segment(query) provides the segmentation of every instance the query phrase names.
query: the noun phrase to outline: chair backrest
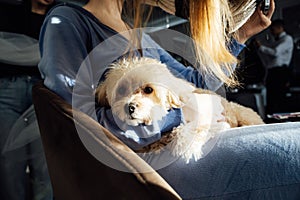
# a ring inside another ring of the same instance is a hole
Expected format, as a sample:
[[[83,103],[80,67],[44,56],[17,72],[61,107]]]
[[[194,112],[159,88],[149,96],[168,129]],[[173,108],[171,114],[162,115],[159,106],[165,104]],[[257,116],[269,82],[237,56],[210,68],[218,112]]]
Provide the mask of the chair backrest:
[[[181,199],[178,195],[158,173],[154,171],[145,173],[141,173],[134,171],[144,167],[148,168],[151,167],[137,155],[133,157],[128,158],[124,151],[116,151],[110,147],[112,144],[121,146],[127,151],[131,151],[128,147],[93,119],[81,112],[75,109],[61,98],[47,88],[40,82],[33,87],[33,100],[47,162],[49,172],[53,188],[55,199],[69,200],[67,199],[78,200],[111,199]],[[128,172],[121,171],[114,169],[99,161],[86,149],[77,132],[78,128],[86,134],[97,134],[109,139],[110,144],[105,141],[100,141],[97,147],[100,151],[113,159],[122,166],[127,167]],[[72,116],[76,112],[76,119]]]

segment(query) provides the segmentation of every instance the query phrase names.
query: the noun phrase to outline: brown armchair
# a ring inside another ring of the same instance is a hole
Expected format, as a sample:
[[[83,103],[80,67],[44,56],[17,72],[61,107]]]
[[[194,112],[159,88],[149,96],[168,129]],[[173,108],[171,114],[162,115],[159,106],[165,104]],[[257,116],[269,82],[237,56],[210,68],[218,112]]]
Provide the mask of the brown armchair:
[[[49,172],[53,188],[55,199],[70,200],[123,199],[145,199],[181,199],[178,194],[174,191],[160,175],[154,171],[146,173],[138,173],[139,169],[144,168],[149,168],[151,167],[137,155],[129,158],[124,151],[117,151],[110,146],[113,145],[118,145],[130,152],[131,150],[113,135],[94,120],[80,111],[74,109],[60,97],[45,87],[42,83],[38,83],[33,88],[33,100],[47,162]],[[101,152],[115,160],[119,164],[127,169],[130,173],[114,169],[97,160],[85,147],[76,131],[79,130],[87,134],[95,133],[101,136],[97,138],[109,138],[109,140],[100,141],[98,147]],[[75,112],[77,117],[73,118]]]

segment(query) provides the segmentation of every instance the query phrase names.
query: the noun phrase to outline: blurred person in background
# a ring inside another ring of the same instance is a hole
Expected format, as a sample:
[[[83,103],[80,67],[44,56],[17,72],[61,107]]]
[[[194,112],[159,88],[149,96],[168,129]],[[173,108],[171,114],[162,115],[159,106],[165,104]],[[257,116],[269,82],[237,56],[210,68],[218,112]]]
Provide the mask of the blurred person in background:
[[[32,86],[35,82],[40,80],[40,74],[37,65],[40,59],[38,40],[41,26],[48,10],[55,4],[55,0],[34,0],[12,1],[0,0],[0,110],[1,108],[0,117],[1,124],[0,131],[0,199],[3,200],[42,199],[48,200],[53,199],[52,189],[38,128],[32,103],[31,90]]]
[[[264,65],[267,69],[266,85],[267,91],[267,113],[271,114],[275,112],[280,112],[285,99],[285,95],[288,89],[290,72],[290,64],[292,59],[294,43],[291,35],[287,34],[284,28],[284,23],[282,19],[272,20],[272,23],[270,27],[270,31],[274,38],[274,40],[268,45],[262,45],[260,41],[256,40],[256,45],[258,48],[258,53]]]

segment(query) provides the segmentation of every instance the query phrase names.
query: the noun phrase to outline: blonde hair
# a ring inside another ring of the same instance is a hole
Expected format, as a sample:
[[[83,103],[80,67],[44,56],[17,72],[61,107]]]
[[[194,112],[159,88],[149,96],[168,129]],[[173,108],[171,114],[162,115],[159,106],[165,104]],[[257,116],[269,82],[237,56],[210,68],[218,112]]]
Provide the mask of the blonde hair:
[[[236,63],[237,59],[230,53],[228,46],[230,39],[228,35],[228,27],[233,26],[233,19],[229,7],[227,0],[190,0],[189,12],[190,14],[190,27],[191,35],[194,41],[195,45],[196,58],[200,64],[201,69],[206,73],[215,75],[218,79],[222,81],[226,84],[230,86],[236,85],[237,83],[234,76],[227,76],[233,73],[232,64]]]
[[[141,48],[141,43],[142,29],[139,29],[146,26],[149,19],[150,18],[153,7],[152,6],[148,6],[144,4],[144,0],[126,0],[125,2],[126,4],[125,9],[121,12],[123,12],[123,16],[127,19],[124,20],[132,24],[133,31],[129,31],[130,33],[130,38],[129,51],[134,49],[137,48]],[[134,55],[130,51],[129,55],[129,59]],[[146,13],[145,9],[146,10],[148,11]]]
[[[229,86],[233,86],[238,85],[232,69],[233,64],[237,63],[237,59],[232,55],[228,47],[230,41],[229,28],[234,26],[234,22],[229,5],[228,0],[189,0],[190,26],[190,31],[194,44],[195,54],[197,62],[197,69],[202,70],[203,73],[210,75],[214,75],[215,77]],[[134,9],[133,13],[134,23],[134,28],[139,28],[145,26],[144,5],[144,0],[131,0],[130,7]]]

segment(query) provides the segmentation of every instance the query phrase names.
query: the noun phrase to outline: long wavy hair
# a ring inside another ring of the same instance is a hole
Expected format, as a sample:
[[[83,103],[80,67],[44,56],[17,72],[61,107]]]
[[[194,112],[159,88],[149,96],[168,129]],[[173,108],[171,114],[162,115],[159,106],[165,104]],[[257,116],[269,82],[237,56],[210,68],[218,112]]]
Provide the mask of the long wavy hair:
[[[191,36],[193,38],[195,45],[194,44],[197,60],[201,70],[206,73],[211,74],[222,81],[226,84],[230,86],[238,84],[234,76],[228,76],[229,74],[233,74],[232,67],[237,61],[235,57],[229,52],[228,46],[230,41],[230,37],[228,27],[233,26],[233,19],[229,7],[227,0],[190,0],[189,9],[190,16],[189,16]]]
[[[238,63],[237,59],[233,56],[228,47],[232,37],[234,36],[234,31],[232,31],[236,26],[234,18],[233,8],[237,8],[238,0],[189,0],[189,25],[190,35],[194,42],[194,45],[195,53],[197,64],[194,66],[204,74],[212,75],[223,82],[228,86],[234,86],[239,85],[233,72],[232,65]],[[138,28],[147,26],[146,20],[149,15],[148,7],[143,4],[144,0],[126,0],[127,6],[126,10],[130,10],[133,17],[133,27]],[[246,1],[242,1],[244,5]]]

